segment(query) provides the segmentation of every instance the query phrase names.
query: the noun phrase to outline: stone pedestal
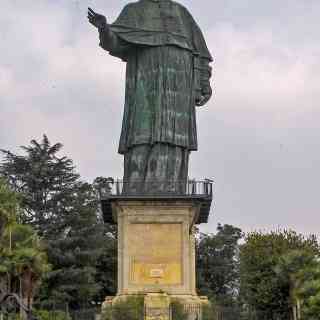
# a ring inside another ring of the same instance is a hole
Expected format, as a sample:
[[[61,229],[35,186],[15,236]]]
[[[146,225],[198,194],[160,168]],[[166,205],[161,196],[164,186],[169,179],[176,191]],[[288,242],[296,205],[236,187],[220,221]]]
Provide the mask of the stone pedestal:
[[[150,293],[145,296],[144,303],[144,319],[147,320],[169,320],[171,319],[170,310],[170,298],[167,294],[163,293]]]
[[[146,200],[132,201],[118,200],[113,203],[112,211],[118,226],[118,295],[164,292],[170,295],[196,296],[195,282],[195,248],[193,226],[200,209],[199,205],[190,201],[154,201]]]
[[[103,305],[113,309],[121,299],[129,302],[130,298],[143,295],[144,303],[144,320],[169,320],[177,305],[187,314],[189,320],[201,320],[202,305],[208,304],[208,300],[197,296],[195,274],[195,246],[194,225],[202,222],[206,223],[211,203],[211,197],[191,196],[161,197],[131,197],[120,196],[111,198],[102,205],[105,218],[118,224],[118,288],[117,295],[113,300],[107,299]]]

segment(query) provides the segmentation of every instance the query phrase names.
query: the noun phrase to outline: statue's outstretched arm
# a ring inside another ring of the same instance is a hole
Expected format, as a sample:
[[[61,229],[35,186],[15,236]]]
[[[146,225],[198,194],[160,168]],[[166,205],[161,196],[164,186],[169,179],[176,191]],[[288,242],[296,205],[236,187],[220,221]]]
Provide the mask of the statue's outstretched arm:
[[[121,55],[120,57],[122,58],[121,54],[129,49],[129,44],[119,38],[111,29],[108,24],[105,16],[97,13],[90,8],[88,8],[88,19],[90,23],[98,29],[100,42],[100,46],[114,55]]]

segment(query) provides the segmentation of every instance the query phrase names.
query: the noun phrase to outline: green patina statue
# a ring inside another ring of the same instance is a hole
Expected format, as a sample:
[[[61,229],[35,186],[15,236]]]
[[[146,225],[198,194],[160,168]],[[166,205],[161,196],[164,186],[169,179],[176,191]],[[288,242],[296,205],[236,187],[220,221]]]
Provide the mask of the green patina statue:
[[[197,150],[197,140],[195,106],[201,106],[207,103],[213,93],[210,85],[211,69],[210,64],[212,58],[200,29],[189,12],[182,5],[170,0],[142,0],[127,5],[113,24],[108,24],[105,17],[88,8],[88,21],[99,30],[100,46],[114,56],[120,58],[127,63],[126,76],[126,93],[122,129],[119,147],[119,153],[124,155],[124,172],[125,192],[133,193],[184,193],[188,175],[188,167],[189,155],[191,151]]]

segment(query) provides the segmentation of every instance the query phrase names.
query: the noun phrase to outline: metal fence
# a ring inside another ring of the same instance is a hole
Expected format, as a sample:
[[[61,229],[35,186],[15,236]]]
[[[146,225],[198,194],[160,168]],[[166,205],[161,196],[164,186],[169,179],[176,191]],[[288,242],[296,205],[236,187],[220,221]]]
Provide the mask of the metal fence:
[[[41,305],[37,304],[32,310],[25,305],[17,294],[12,293],[10,294],[4,293],[0,294],[0,320],[96,320],[97,316],[101,310],[101,306],[93,306],[91,307],[85,306],[76,310],[70,310],[67,304],[51,304]]]
[[[95,308],[91,308],[89,309],[85,309],[73,311],[69,312],[71,319],[76,320],[95,320],[100,312],[100,309]]]
[[[0,312],[0,320],[18,320],[22,319],[33,320],[97,320],[142,320],[146,319],[146,315],[150,319],[162,319],[165,314],[166,319],[175,320],[177,319],[172,309],[149,308],[140,311],[135,308],[120,309],[114,308],[113,309],[109,316],[101,317],[100,310],[94,309],[90,309],[72,310],[67,313],[65,311],[55,310],[45,311],[45,316],[37,315],[36,310],[31,317],[22,318],[19,310],[8,312]],[[291,320],[290,315],[272,315],[261,312],[257,313],[245,311],[233,308],[219,308],[208,314],[206,314],[205,320]],[[201,311],[193,310],[194,315],[192,319],[201,320]]]
[[[293,320],[289,312],[284,312],[280,314],[273,312],[256,311],[245,308],[234,306],[236,307],[215,307],[213,320]],[[308,319],[300,319],[303,320],[310,320]]]
[[[138,180],[127,182],[122,180],[110,178],[106,178],[95,186],[101,199],[105,199],[111,196],[140,195],[169,195],[192,196],[204,196],[212,198],[213,190],[213,181],[209,179],[205,179],[200,181],[190,179],[186,181],[164,180],[166,181],[142,181]]]
[[[67,312],[60,310],[41,310],[39,311],[35,310],[31,313],[27,315],[22,313],[18,310],[12,310],[8,311],[0,310],[0,320],[18,320],[22,319],[31,320],[43,320],[41,319],[50,320],[96,320],[99,316],[100,310],[95,309],[91,309],[73,310]]]
[[[89,306],[85,305],[75,310],[69,309],[68,304],[64,304],[36,305],[36,310],[30,310],[23,305],[17,295],[13,294],[3,294],[0,298],[0,320],[18,320],[22,319],[27,320],[98,320],[101,316],[101,306]],[[101,320],[142,320],[146,318],[153,319],[159,319],[164,318],[172,320],[176,320],[178,311],[174,304],[167,308],[133,307],[124,305],[120,307],[111,307]],[[205,320],[291,320],[291,316],[286,312],[279,314],[267,312],[256,312],[246,308],[237,306],[227,307],[215,306],[205,314]],[[199,304],[182,304],[183,312],[190,315],[194,315],[190,318],[185,319],[201,320],[204,315],[202,309]],[[182,320],[180,316],[177,319]]]

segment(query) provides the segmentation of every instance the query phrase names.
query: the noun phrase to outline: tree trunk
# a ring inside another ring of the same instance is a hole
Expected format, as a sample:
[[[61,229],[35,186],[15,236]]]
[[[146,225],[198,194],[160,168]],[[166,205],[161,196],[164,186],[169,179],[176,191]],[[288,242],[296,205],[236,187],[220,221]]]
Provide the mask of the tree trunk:
[[[296,310],[297,312],[296,305],[293,305],[292,308],[292,312],[293,320],[297,320],[297,313]]]
[[[33,273],[31,269],[27,269],[21,274],[20,278],[21,288],[21,298],[23,302],[24,305],[30,310],[32,309],[33,299],[34,286],[36,281],[33,277]],[[26,312],[23,316],[23,319],[26,319]]]
[[[300,299],[297,299],[297,319],[300,320],[301,320],[301,304]]]
[[[22,285],[23,287],[23,282],[20,276],[19,278],[19,282],[20,286],[19,291],[19,295],[22,303],[26,306],[27,304],[26,305],[26,300],[23,295],[23,290]],[[26,320],[27,320],[27,314],[24,309],[20,306],[20,315],[21,319]]]

